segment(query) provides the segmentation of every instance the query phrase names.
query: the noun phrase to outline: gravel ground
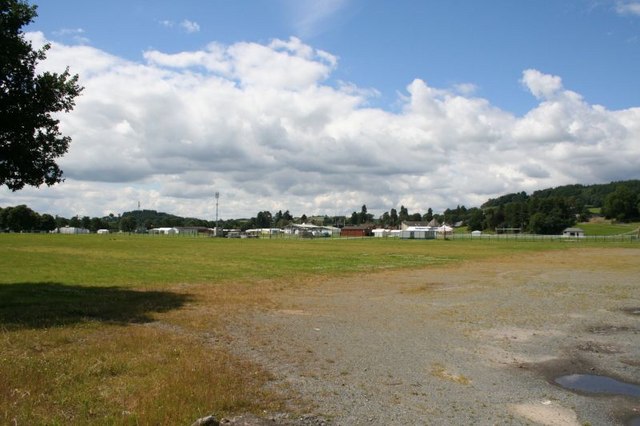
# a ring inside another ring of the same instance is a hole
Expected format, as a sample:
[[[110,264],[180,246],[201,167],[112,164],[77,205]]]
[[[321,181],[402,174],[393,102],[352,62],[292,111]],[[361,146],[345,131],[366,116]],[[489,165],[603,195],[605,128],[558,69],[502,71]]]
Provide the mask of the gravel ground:
[[[640,249],[592,249],[580,248],[566,251],[516,255],[498,260],[467,262],[453,266],[371,274],[301,284],[274,295],[279,309],[249,314],[234,327],[234,351],[263,365],[275,375],[274,386],[282,386],[298,398],[292,398],[291,412],[310,414],[335,425],[441,424],[511,424],[582,425],[639,424],[640,398],[575,393],[553,384],[556,377],[568,374],[591,374],[604,375],[639,385],[640,379]]]

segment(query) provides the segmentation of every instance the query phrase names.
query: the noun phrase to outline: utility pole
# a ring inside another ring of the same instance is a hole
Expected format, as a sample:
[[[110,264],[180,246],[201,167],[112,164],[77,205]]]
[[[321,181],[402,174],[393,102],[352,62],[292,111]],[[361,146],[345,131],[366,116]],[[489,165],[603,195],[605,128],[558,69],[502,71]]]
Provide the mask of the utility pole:
[[[217,237],[219,236],[218,231],[219,233],[218,218],[218,208],[219,192],[215,192],[216,206],[216,220],[215,224],[216,228],[215,236]]]

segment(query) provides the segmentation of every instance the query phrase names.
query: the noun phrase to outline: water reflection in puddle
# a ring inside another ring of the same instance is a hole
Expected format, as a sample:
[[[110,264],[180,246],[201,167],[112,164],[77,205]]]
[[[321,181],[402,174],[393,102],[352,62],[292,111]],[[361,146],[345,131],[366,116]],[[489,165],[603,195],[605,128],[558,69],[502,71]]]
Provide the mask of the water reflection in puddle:
[[[633,384],[622,382],[609,377],[603,376],[583,374],[573,374],[556,378],[555,382],[559,385],[567,389],[582,392],[600,394],[623,395],[635,397],[640,397],[640,386]]]

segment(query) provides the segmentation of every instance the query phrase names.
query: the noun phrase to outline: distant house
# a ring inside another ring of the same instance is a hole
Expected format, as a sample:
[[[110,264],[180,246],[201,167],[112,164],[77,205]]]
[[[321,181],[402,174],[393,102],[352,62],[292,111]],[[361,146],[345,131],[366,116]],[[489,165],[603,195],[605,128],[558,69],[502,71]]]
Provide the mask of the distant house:
[[[96,233],[101,235],[104,234],[109,234],[110,232],[110,230],[108,229],[98,229]]]
[[[373,227],[369,225],[363,225],[361,226],[346,226],[341,229],[340,234],[341,237],[366,237],[373,236]]]
[[[563,237],[578,238],[583,238],[584,236],[584,230],[580,228],[566,228],[563,232]]]

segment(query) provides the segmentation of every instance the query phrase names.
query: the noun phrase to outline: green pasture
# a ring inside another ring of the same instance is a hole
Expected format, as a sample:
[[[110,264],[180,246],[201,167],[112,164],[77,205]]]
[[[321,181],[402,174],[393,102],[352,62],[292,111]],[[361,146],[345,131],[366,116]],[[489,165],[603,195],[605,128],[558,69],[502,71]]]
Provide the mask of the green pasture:
[[[314,240],[226,239],[183,237],[126,235],[66,235],[0,234],[0,271],[0,284],[17,283],[51,282],[86,286],[161,286],[171,284],[213,284],[231,281],[249,282],[307,276],[334,275],[444,264],[461,260],[497,256],[517,251],[535,251],[566,248],[566,244],[555,242],[515,242],[493,243],[469,241],[432,241],[381,239],[320,239]]]
[[[587,209],[589,213],[597,215],[600,215],[602,212],[602,208],[600,207],[591,207]]]
[[[585,231],[585,235],[590,236],[600,236],[619,235],[631,233],[638,230],[640,227],[640,223],[614,223],[616,224],[608,223],[581,223],[576,226]]]
[[[262,239],[227,239],[116,234],[101,235],[0,234],[0,271],[0,283],[51,282],[90,286],[161,286],[167,284],[214,284],[229,281],[251,282],[268,279],[284,279],[303,276],[334,275],[444,264],[450,262],[497,256],[514,252],[564,249],[568,246],[562,241],[529,242],[511,241],[504,242],[376,239],[327,239],[305,240]],[[604,235],[608,232],[624,233],[637,228],[638,224],[618,225],[581,224],[587,235]]]

